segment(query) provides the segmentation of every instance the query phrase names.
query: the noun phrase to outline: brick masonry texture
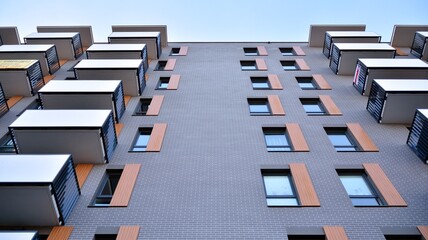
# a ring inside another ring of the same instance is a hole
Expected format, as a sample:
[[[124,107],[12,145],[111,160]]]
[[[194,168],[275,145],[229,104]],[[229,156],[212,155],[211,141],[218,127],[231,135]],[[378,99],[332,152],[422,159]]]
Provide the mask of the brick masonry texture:
[[[337,225],[343,226],[350,239],[373,240],[384,239],[380,227],[389,226],[407,226],[428,225],[428,168],[405,144],[409,132],[405,125],[380,125],[366,110],[367,97],[359,95],[352,85],[352,76],[337,76],[331,71],[321,48],[310,48],[304,43],[171,43],[163,51],[161,59],[176,58],[177,62],[174,71],[153,71],[157,61],[151,61],[147,84],[142,97],[166,95],[159,116],[131,116],[140,97],[132,97],[120,122],[125,125],[119,138],[119,143],[109,164],[142,163],[141,168],[128,208],[88,208],[107,165],[95,165],[82,190],[82,194],[67,223],[75,227],[70,239],[92,239],[97,226],[141,225],[139,239],[287,239],[286,227]],[[378,163],[407,203],[409,207],[353,207],[335,171],[337,165],[359,165],[363,163]],[[286,165],[297,162],[306,163],[322,207],[294,207],[270,208],[266,206],[264,189],[260,170],[263,165]],[[336,152],[325,134],[323,125],[343,125],[350,122],[359,122],[379,148],[380,152]],[[299,123],[310,149],[309,153],[267,152],[262,131],[262,125]],[[128,152],[139,126],[153,123],[168,123],[161,151],[157,153],[132,153]],[[286,116],[250,116],[247,103],[247,97],[272,95],[278,95],[286,112]],[[344,116],[306,116],[299,97],[316,97],[323,94],[330,95]],[[239,60],[254,60],[253,56],[244,56],[243,47],[254,47],[264,45],[270,56],[257,56],[266,60],[268,71],[241,71]],[[301,90],[296,81],[295,76],[310,76],[321,73],[332,86],[332,90]],[[252,90],[250,76],[266,76],[277,73],[284,90]],[[24,99],[0,119],[1,132],[6,133],[7,127],[34,97]],[[302,58],[311,66],[311,71],[283,71],[279,60]],[[159,77],[181,74],[178,90],[155,90]],[[278,47],[290,47],[296,45],[301,46],[307,56],[281,56]],[[189,46],[188,56],[168,56],[171,47]],[[73,61],[68,63],[55,75],[60,79],[73,74],[65,70],[73,65]]]

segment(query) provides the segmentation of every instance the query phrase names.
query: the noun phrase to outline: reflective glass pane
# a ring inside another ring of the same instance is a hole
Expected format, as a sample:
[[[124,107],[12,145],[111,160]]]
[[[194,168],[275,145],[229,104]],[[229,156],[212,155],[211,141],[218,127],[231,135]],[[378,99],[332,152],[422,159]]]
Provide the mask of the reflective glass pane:
[[[323,109],[317,104],[315,103],[311,104],[313,103],[304,103],[303,105],[305,112],[310,113],[324,113]]]
[[[266,103],[265,104],[259,103],[261,104],[253,104],[253,103],[249,105],[250,109],[250,112],[253,113],[268,113],[270,112],[268,107]]]
[[[150,135],[148,134],[141,134],[143,135],[139,135],[137,140],[135,144],[135,146],[147,146],[148,140],[149,142]]]
[[[350,141],[348,137],[347,137],[345,133],[339,134],[341,133],[335,134],[335,133],[333,134],[329,133],[328,136],[331,142],[334,146],[353,146],[353,145]]]
[[[300,82],[299,84],[300,88],[305,89],[316,89],[316,88],[313,83],[309,82]]]
[[[380,205],[376,198],[351,198],[351,200],[354,206],[378,206]]]
[[[256,70],[256,66],[241,66],[241,69],[244,70]]]
[[[297,70],[297,67],[293,65],[289,66],[283,66],[283,69],[286,70]]]
[[[159,86],[157,87],[160,89],[166,89],[168,86],[168,82],[160,82]]]
[[[289,146],[288,142],[286,138],[285,133],[284,134],[280,134],[274,135],[266,134],[265,137],[266,143],[268,147],[276,146],[278,147],[285,146]]]
[[[373,195],[373,194],[368,184],[362,175],[343,175],[339,177],[346,190],[349,196],[350,195],[354,195],[352,196],[358,195],[369,196]]]
[[[298,206],[298,203],[296,198],[267,198],[266,201],[268,206]]]
[[[290,181],[289,177],[286,175],[279,176],[271,175],[272,176],[268,175],[267,176],[263,176],[266,192],[267,196],[283,196],[290,195],[290,196],[294,195],[293,192]]]
[[[252,85],[254,89],[268,89],[269,87],[268,83],[266,82],[253,82]]]

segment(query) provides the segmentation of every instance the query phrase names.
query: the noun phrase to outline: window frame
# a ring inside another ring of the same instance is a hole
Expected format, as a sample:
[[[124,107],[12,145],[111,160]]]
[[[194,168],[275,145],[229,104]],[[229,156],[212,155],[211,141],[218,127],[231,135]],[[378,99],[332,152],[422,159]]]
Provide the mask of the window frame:
[[[257,47],[243,47],[244,55],[247,56],[260,56],[259,52],[258,51]]]
[[[139,127],[137,132],[135,136],[132,144],[128,152],[147,152],[147,146],[150,140],[151,135],[153,128],[151,127]],[[147,135],[147,133],[149,133],[148,136],[150,137],[148,137],[146,145],[136,145],[140,136],[143,135]],[[145,150],[135,150],[135,148],[140,148]],[[142,134],[143,133],[145,134]]]
[[[299,86],[302,90],[320,90],[319,86],[316,83],[313,77],[296,76],[295,78]],[[309,84],[309,83],[313,86],[312,88],[302,87],[301,83],[302,84]]]
[[[93,198],[89,207],[109,207],[115,191],[116,190],[122,174],[123,170],[123,168],[114,168],[110,169],[106,169],[106,170],[96,190]],[[107,183],[111,182],[110,177],[114,177],[112,176],[117,177],[117,181],[115,186],[114,187],[110,186],[111,190],[111,195],[103,195],[102,193],[105,188]],[[105,204],[101,204],[97,203],[96,204],[97,200],[104,200],[107,199],[109,203]]]
[[[296,54],[293,48],[291,47],[279,47],[279,50],[282,56],[296,56]],[[289,55],[288,53],[289,50]]]
[[[261,171],[262,179],[267,206],[270,207],[300,207],[301,205],[293,178],[289,169],[262,169]],[[269,195],[267,191],[267,188],[265,178],[267,176],[277,176],[286,177],[288,180],[289,185],[290,183],[290,189],[292,193],[291,195]],[[271,199],[289,199],[294,200],[296,201],[296,205],[289,204],[279,205],[269,205],[268,200]]]
[[[165,71],[165,67],[166,67],[168,61],[166,60],[158,60],[157,64],[154,70],[155,71]]]
[[[325,127],[324,129],[328,137],[330,142],[333,146],[337,152],[357,152],[362,151],[357,143],[357,142],[348,131],[349,130],[345,127]],[[331,140],[330,135],[341,135],[345,136],[350,144],[348,145],[334,145],[333,141]],[[349,148],[353,148],[355,150],[339,150],[342,149],[347,149],[345,148],[351,149]]]
[[[284,71],[299,71],[300,69],[296,61],[294,60],[280,60],[281,65]],[[288,68],[285,67],[294,67],[292,68],[286,69]],[[292,64],[289,63],[294,63]]]
[[[287,132],[286,128],[282,127],[263,127],[262,129],[263,131],[264,139],[267,151],[270,152],[293,152],[294,150],[293,146],[292,145],[291,140]],[[268,145],[268,142],[266,138],[267,134],[268,135],[284,136],[285,142],[289,145]],[[274,150],[274,149],[278,149],[279,150]]]
[[[133,116],[146,116],[147,112],[152,100],[152,98],[140,98],[138,103],[134,111]],[[148,104],[147,105],[147,110],[146,108],[145,112],[140,111],[143,104],[143,103],[143,102],[147,101],[144,104]]]
[[[247,98],[248,108],[249,106],[249,111],[251,116],[268,116],[272,115],[272,111],[268,100],[267,98]],[[265,105],[267,110],[266,112],[253,112],[251,106],[254,105]]]
[[[300,101],[304,109],[308,116],[324,116],[329,114],[323,104],[319,98],[300,98]],[[320,111],[307,111],[307,108],[306,110],[305,105],[317,105]]]
[[[380,194],[375,187],[375,186],[366,173],[362,171],[354,170],[350,170],[346,171],[340,170],[342,171],[338,171],[339,180],[341,183],[346,193],[350,199],[354,207],[377,207],[386,206]],[[367,187],[372,194],[370,195],[349,195],[344,184],[343,183],[341,177],[343,176],[359,176],[365,183]],[[353,200],[355,199],[373,199],[379,204],[375,205],[370,205],[358,204],[356,205]]]
[[[0,154],[5,154],[16,153],[16,150],[13,138],[9,131],[7,133],[0,138]],[[11,142],[11,146],[10,144]]]
[[[169,82],[170,81],[170,77],[159,77],[158,83],[156,85],[156,90],[168,90]],[[165,83],[167,84],[166,87],[161,87],[162,83],[163,84]]]
[[[241,71],[257,71],[258,69],[257,64],[255,60],[242,60],[240,61]],[[251,70],[250,68],[246,69],[245,67],[251,67]]]
[[[181,47],[175,47],[171,48],[171,50],[169,56],[180,56],[180,51]]]
[[[268,90],[272,89],[272,87],[268,78],[269,77],[265,77],[253,76],[254,77],[250,77],[250,79],[253,91],[254,90]],[[255,87],[254,84],[264,84],[262,83],[266,83],[267,87]]]

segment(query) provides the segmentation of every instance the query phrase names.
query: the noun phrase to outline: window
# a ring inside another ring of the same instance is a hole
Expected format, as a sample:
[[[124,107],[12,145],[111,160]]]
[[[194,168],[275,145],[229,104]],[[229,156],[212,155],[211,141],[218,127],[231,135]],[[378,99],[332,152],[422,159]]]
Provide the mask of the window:
[[[341,173],[339,175],[340,179],[354,206],[376,206],[383,205],[377,194],[369,182],[367,177],[364,173],[357,174],[359,173]]]
[[[138,238],[140,226],[132,226],[126,225],[128,226],[112,227],[113,226],[105,227],[97,227],[93,240],[114,240],[118,239],[137,240]]]
[[[180,54],[180,48],[172,48],[170,54],[170,56],[179,56]]]
[[[358,148],[349,135],[347,131],[347,128],[325,128],[326,134],[327,132],[328,137],[336,150],[336,151],[341,152],[354,151],[358,151]]]
[[[245,57],[246,56],[258,56],[259,54],[257,48],[244,48]]]
[[[292,178],[290,173],[283,170],[274,171],[273,169],[269,171],[262,171],[264,185],[266,197],[267,205],[272,207],[277,206],[298,206],[299,204],[293,182],[292,183]]]
[[[250,113],[252,115],[271,115],[271,113],[269,105],[268,100],[263,98],[258,98],[260,99],[249,99],[247,100],[248,102]]]
[[[142,116],[146,115],[150,104],[152,100],[151,98],[141,98],[135,110],[134,115],[141,116]]]
[[[305,111],[308,115],[326,115],[326,112],[319,99],[307,98],[303,99],[300,99],[301,102]]]
[[[147,150],[147,146],[149,141],[152,130],[152,128],[140,128],[135,138],[134,143],[130,151],[135,152],[143,152]]]
[[[292,149],[285,128],[263,128],[263,131],[265,139],[267,150],[267,151],[271,152],[292,151]]]
[[[163,61],[159,60],[154,70],[157,71],[164,71],[167,64],[167,61]]]
[[[242,71],[246,71],[257,70],[257,66],[256,61],[240,61],[241,65],[241,69]]]
[[[316,83],[314,81],[312,77],[296,77],[298,84],[302,90],[314,90],[318,89],[318,87]]]
[[[252,86],[254,90],[267,89],[271,89],[271,87],[269,81],[267,77],[251,77]]]
[[[279,48],[280,52],[281,52],[282,56],[294,56],[295,54],[293,50],[293,48]]]
[[[386,240],[422,240],[422,239],[421,235],[386,235],[384,236]]]
[[[7,134],[3,136],[0,140],[0,153],[15,153],[15,149],[14,144],[12,138],[12,137],[9,132]]]
[[[169,81],[170,81],[170,77],[160,77],[159,80],[158,84],[156,89],[159,90],[164,90],[168,89]]]
[[[107,169],[105,174],[97,190],[96,195],[92,203],[92,206],[105,207],[109,206],[117,186],[122,173],[123,169]]]
[[[291,240],[324,240],[326,239],[325,235],[288,235],[288,239]]]
[[[289,60],[291,61],[280,61],[282,66],[285,71],[288,71],[299,70],[299,69],[295,61],[293,60]]]

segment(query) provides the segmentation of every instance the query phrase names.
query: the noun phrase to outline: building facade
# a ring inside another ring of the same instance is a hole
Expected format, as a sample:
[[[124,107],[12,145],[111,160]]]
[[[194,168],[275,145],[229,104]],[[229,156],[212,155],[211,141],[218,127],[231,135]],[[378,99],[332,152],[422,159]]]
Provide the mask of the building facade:
[[[336,75],[329,67],[329,60],[324,56],[321,47],[309,47],[307,43],[287,42],[179,43],[169,42],[158,60],[150,60],[144,92],[141,96],[131,97],[116,129],[118,143],[108,164],[94,164],[81,188],[81,194],[65,225],[74,227],[69,239],[93,239],[96,234],[116,232],[119,226],[138,226],[138,239],[321,239],[331,231],[340,238],[342,229],[349,239],[421,239],[421,233],[428,224],[428,168],[406,144],[410,124],[379,124],[366,109],[368,97],[360,94],[353,85],[354,75]],[[129,202],[115,205],[104,201],[100,196],[107,172],[112,184],[119,179],[117,170],[126,171],[127,167],[134,170],[128,180],[131,184]],[[36,100],[36,96],[22,98],[0,120],[0,131],[3,136],[20,113]],[[66,62],[55,74],[54,79],[74,78],[74,71],[69,71],[79,60],[86,59],[85,54],[78,59]],[[146,115],[141,98],[158,98],[163,95],[157,114]],[[159,61],[175,61],[169,69],[157,70]],[[156,135],[157,143],[150,143],[149,134]],[[39,228],[39,233],[49,232],[49,228]],[[395,58],[415,58],[412,54]],[[399,234],[403,238],[388,238]],[[4,230],[11,228],[3,225]]]

